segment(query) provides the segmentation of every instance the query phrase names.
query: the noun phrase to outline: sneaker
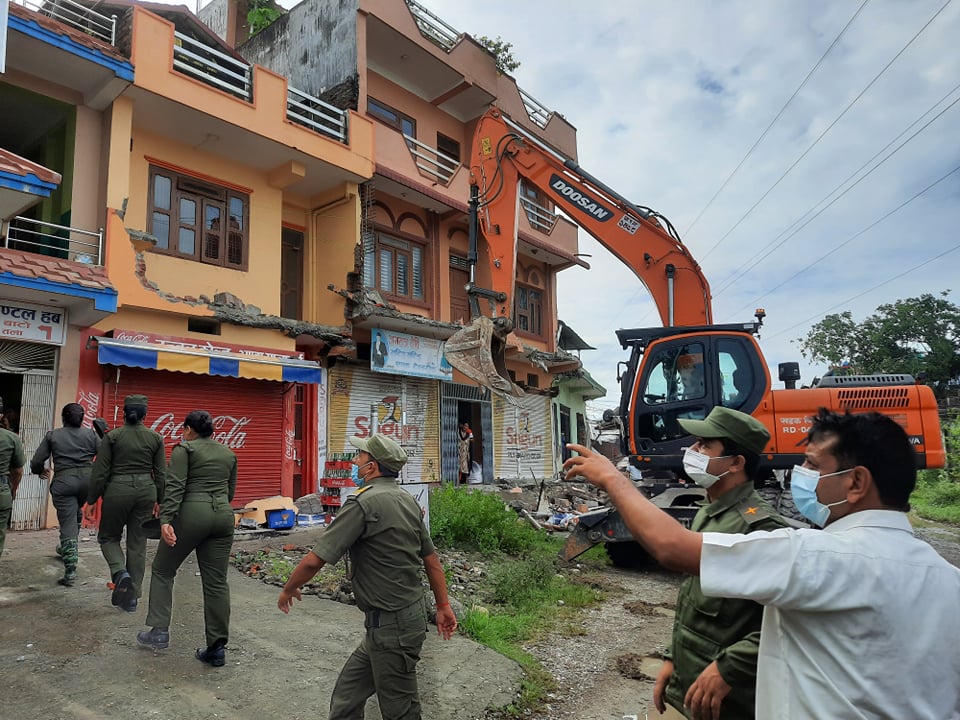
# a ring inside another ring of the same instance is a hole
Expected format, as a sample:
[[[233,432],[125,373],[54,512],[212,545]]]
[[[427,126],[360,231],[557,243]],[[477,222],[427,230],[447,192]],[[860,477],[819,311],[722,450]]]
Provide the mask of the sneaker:
[[[138,600],[135,598],[128,603],[122,604],[119,607],[120,609],[127,612],[132,613],[136,612],[138,605]]]
[[[207,663],[214,667],[222,667],[225,663],[225,649],[221,646],[204,649],[197,649],[195,654],[196,658],[202,662]]]
[[[114,580],[114,587],[111,598],[111,601],[114,606],[121,606],[129,603],[131,594],[133,590],[131,577],[127,571],[123,570],[118,573]]]
[[[149,647],[156,650],[169,648],[170,634],[168,630],[155,627],[148,631],[143,631],[137,634],[137,640],[138,644],[144,647]]]

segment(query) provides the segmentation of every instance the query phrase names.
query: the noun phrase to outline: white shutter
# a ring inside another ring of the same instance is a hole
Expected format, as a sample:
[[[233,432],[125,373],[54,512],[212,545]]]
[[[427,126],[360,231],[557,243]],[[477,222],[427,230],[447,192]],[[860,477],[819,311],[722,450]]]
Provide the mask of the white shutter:
[[[27,462],[14,504],[11,522],[11,527],[16,530],[39,529],[43,526],[44,517],[47,504],[48,481],[30,472],[29,462],[43,438],[50,429],[54,411],[54,375],[53,371],[31,370],[23,373],[22,395],[19,432]]]
[[[553,477],[556,472],[556,464],[553,449],[553,435],[550,420],[550,397],[527,393],[514,404],[497,397],[493,397],[493,426],[495,442],[495,466],[496,478],[530,481]]]

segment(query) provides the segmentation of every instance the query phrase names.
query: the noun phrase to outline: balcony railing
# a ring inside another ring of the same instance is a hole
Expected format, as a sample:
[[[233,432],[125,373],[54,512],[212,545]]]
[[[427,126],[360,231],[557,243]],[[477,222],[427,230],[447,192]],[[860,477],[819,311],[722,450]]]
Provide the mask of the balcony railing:
[[[253,71],[251,66],[177,32],[175,36],[174,57],[174,68],[180,72],[250,102],[253,96]],[[325,135],[346,144],[348,140],[347,112],[295,88],[288,86],[286,115],[291,121],[320,134]]]
[[[347,112],[288,85],[287,108],[287,116],[291,121],[304,126],[316,132],[333,138],[347,144]]]
[[[429,146],[408,135],[404,134],[403,136],[418,168],[425,174],[438,180],[445,185],[449,182],[453,175],[460,166],[459,160],[443,153],[437,149]]]
[[[547,108],[528,93],[518,87],[518,91],[520,95],[530,120],[540,127],[545,128],[553,112]]]
[[[557,214],[528,198],[521,197],[520,200],[526,215],[532,227],[546,234],[550,234],[557,221]]]
[[[104,15],[90,8],[70,0],[54,0],[50,2],[38,2],[34,0],[13,0],[24,7],[57,20],[113,45],[116,40],[116,17]]]
[[[409,9],[422,35],[427,39],[437,45],[442,49],[448,52],[455,46],[461,34],[454,28],[414,0],[406,0]]]
[[[8,221],[2,245],[8,249],[19,250],[55,258],[93,265],[103,265],[103,230],[90,231],[17,216]]]
[[[174,68],[183,73],[248,101],[252,101],[252,67],[178,32],[175,32],[174,49]]]

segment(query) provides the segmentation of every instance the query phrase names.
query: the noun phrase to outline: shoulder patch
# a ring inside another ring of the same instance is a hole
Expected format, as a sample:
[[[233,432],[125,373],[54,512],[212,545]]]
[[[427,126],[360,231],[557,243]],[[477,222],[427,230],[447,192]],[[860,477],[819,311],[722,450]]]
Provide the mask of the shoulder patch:
[[[739,503],[738,509],[740,514],[744,521],[751,525],[775,516],[775,514],[769,506],[763,502],[758,502],[758,498],[754,497],[748,497]]]
[[[368,485],[366,486],[361,488],[354,493],[354,496],[358,496],[363,493],[372,488],[372,485]]]

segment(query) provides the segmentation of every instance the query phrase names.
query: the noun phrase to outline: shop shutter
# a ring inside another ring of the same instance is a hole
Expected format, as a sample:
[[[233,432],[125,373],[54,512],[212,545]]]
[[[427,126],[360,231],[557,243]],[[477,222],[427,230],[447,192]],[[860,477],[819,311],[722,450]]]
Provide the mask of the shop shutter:
[[[493,429],[495,441],[495,471],[498,478],[529,482],[553,477],[556,471],[553,447],[553,435],[550,422],[550,397],[527,393],[514,404],[508,402],[499,397],[493,397]]]
[[[251,500],[280,494],[283,452],[283,399],[284,383],[119,367],[119,381],[106,384],[104,390],[106,419],[112,428],[123,423],[123,399],[129,394],[143,394],[148,397],[149,405],[145,424],[163,435],[168,457],[171,449],[181,438],[182,423],[187,413],[196,409],[206,410],[213,416],[216,426],[215,437],[238,455],[238,485],[233,505],[239,506]]]
[[[375,428],[399,442],[407,453],[409,460],[400,477],[401,483],[439,482],[441,478],[440,455],[440,442],[439,381],[374,372],[357,365],[338,364],[329,374],[329,397],[328,452],[355,452],[348,440],[350,436],[371,434]]]
[[[54,372],[45,370],[30,370],[22,374],[22,385],[19,433],[27,461],[19,487],[11,518],[11,526],[14,530],[39,529],[43,526],[49,482],[30,471],[30,460],[51,426],[51,420],[54,408]]]

